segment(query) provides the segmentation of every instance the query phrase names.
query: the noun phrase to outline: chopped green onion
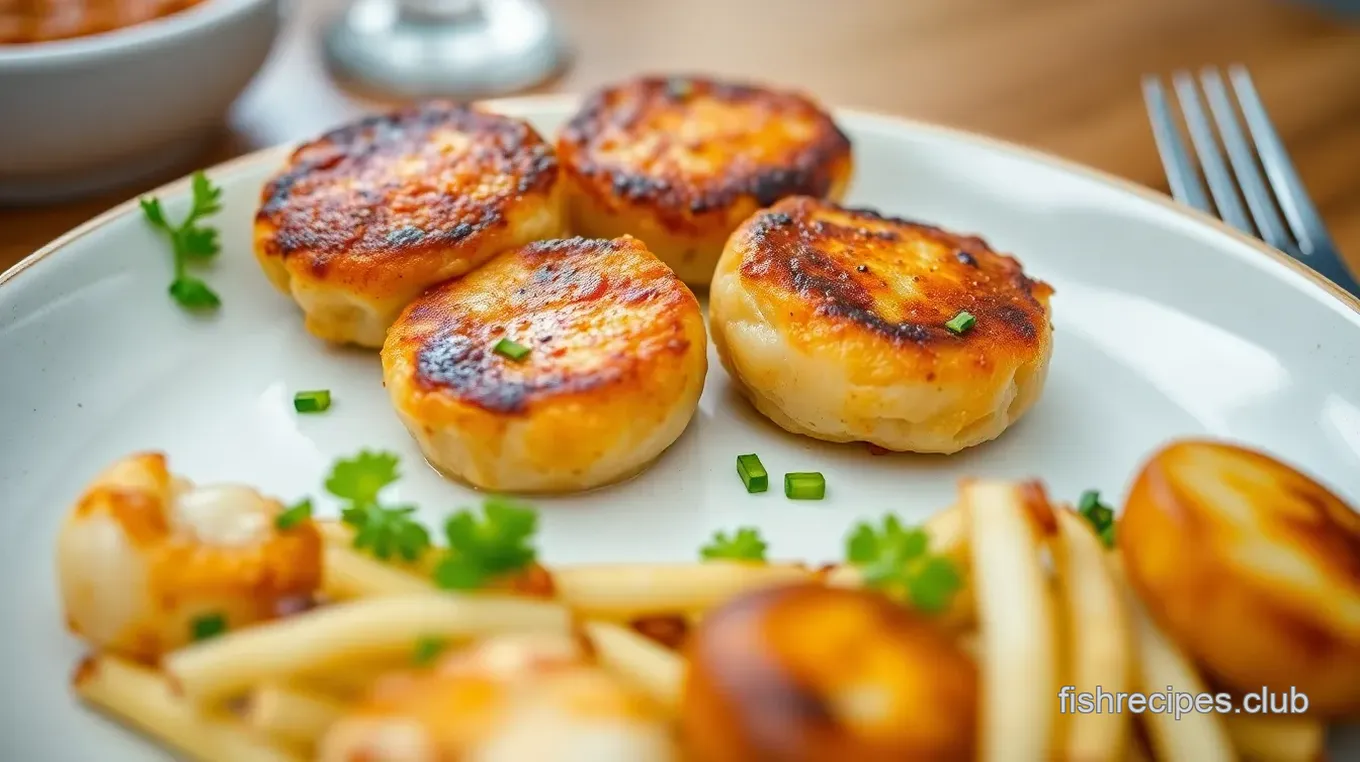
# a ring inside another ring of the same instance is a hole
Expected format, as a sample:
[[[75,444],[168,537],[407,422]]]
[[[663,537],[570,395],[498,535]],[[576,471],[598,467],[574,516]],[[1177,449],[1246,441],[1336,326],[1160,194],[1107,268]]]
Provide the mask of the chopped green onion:
[[[509,339],[501,339],[493,348],[494,352],[513,361],[518,362],[524,360],[530,353],[530,348]]]
[[[412,658],[416,666],[426,666],[432,664],[446,648],[448,644],[447,640],[439,637],[427,636],[417,640]]]
[[[311,518],[313,509],[310,499],[304,499],[275,516],[275,525],[278,530],[285,531],[291,529]]]
[[[1106,547],[1113,547],[1115,539],[1115,519],[1113,509],[1101,502],[1099,490],[1086,490],[1081,495],[1078,502],[1078,511],[1091,525]]]
[[[756,454],[746,454],[737,456],[737,471],[748,492],[753,493],[764,492],[768,490],[768,474]]]
[[[226,618],[221,614],[210,614],[197,617],[191,621],[191,639],[196,642],[207,640],[222,634],[227,630]]]
[[[802,500],[819,500],[825,497],[825,477],[819,472],[797,472],[785,474],[785,494],[789,499]]]
[[[961,311],[946,323],[945,327],[952,332],[960,335],[969,331],[976,324],[976,318],[970,313],[966,311]]]
[[[329,390],[315,390],[311,391],[304,391],[296,393],[294,399],[294,406],[297,413],[304,413],[323,412],[330,408],[331,400],[331,394]]]

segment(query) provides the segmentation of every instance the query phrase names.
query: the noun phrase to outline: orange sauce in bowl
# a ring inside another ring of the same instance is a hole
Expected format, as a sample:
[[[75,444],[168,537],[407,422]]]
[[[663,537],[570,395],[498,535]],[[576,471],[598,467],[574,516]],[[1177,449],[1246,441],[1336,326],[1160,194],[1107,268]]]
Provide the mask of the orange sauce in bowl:
[[[204,0],[0,0],[0,45],[32,44],[99,34],[135,25],[180,12]]]

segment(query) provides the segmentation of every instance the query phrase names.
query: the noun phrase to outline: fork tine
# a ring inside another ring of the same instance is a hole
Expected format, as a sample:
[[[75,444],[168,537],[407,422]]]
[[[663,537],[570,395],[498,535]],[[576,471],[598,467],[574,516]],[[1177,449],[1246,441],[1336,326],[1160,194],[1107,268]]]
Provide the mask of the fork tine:
[[[1274,190],[1281,209],[1292,230],[1302,252],[1307,255],[1318,253],[1335,252],[1335,247],[1286,152],[1277,132],[1270,121],[1249,74],[1241,65],[1230,66],[1228,73],[1249,130],[1255,143],[1264,171]]]
[[[1172,75],[1173,84],[1188,130],[1215,205],[1224,221],[1250,235],[1254,235],[1255,231],[1239,199],[1235,185],[1221,154],[1211,126],[1202,106],[1194,81],[1188,72],[1181,71]]]
[[[1143,93],[1155,142],[1174,198],[1182,203],[1209,214],[1214,214],[1200,182],[1194,164],[1190,158],[1171,114],[1165,90],[1157,77],[1149,75],[1143,78]]]
[[[1257,166],[1253,150],[1244,134],[1220,73],[1215,67],[1207,67],[1201,71],[1201,84],[1238,183],[1257,229],[1262,239],[1275,248],[1285,250],[1291,243],[1278,212]]]

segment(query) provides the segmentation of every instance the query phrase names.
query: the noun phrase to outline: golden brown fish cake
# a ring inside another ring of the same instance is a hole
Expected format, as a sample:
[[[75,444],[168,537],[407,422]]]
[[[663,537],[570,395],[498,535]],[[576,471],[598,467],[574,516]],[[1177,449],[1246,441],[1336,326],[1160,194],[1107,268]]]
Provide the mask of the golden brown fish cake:
[[[562,234],[563,217],[558,168],[552,148],[526,122],[449,103],[432,102],[369,118],[333,131],[296,149],[285,168],[265,186],[255,225],[256,256],[273,284],[296,300],[305,312],[307,330],[322,339],[378,347],[399,311],[425,288],[467,272],[502,250]]]
[[[721,360],[739,388],[763,414],[787,430],[830,441],[865,441],[889,450],[950,453],[996,437],[1031,406],[1041,392],[1051,351],[1050,286],[1026,276],[1017,260],[991,250],[983,239],[807,198],[789,198],[753,216],[733,234],[718,265],[710,291],[711,330]],[[945,325],[963,311],[973,315],[975,324],[959,335]]]
[[[802,95],[698,78],[640,78],[595,92],[563,130],[557,144],[567,187],[567,205],[574,233],[606,238],[630,233],[640,238],[689,285],[707,286],[729,233],[757,209],[794,194],[840,199],[852,173],[851,144],[827,113]]]
[[[541,242],[503,253],[472,273],[430,290],[412,303],[392,326],[382,352],[385,382],[397,411],[431,463],[445,473],[486,489],[515,492],[557,492],[588,489],[632,475],[661,454],[683,431],[697,406],[707,368],[706,337],[697,299],[639,240],[626,237],[608,241],[579,238]],[[505,338],[531,350],[518,362],[493,350]]]

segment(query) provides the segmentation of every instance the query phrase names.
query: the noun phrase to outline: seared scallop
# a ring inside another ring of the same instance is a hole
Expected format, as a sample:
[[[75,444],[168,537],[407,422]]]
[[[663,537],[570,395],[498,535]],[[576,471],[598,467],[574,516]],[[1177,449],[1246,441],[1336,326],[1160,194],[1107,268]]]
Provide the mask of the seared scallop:
[[[871,591],[797,585],[754,591],[719,608],[702,620],[686,646],[689,667],[680,711],[685,740],[695,759],[707,762],[895,762],[899,760],[975,760],[979,682],[976,664],[936,623]]]
[[[557,163],[551,147],[525,122],[463,106],[432,102],[344,126],[296,149],[285,168],[265,186],[255,225],[256,256],[273,284],[300,304],[310,333],[334,342],[380,347],[386,330],[403,307],[427,287],[467,272],[502,250],[562,234],[563,217]]]
[[[1017,260],[992,250],[981,238],[807,198],[789,198],[753,216],[733,234],[717,267],[710,294],[711,330],[721,360],[738,387],[760,412],[788,431],[834,442],[864,441],[892,451],[950,453],[995,438],[1032,406],[1041,393],[1051,352],[1050,286],[1026,276]]]
[[[802,95],[737,84],[686,78],[642,78],[594,93],[562,132],[557,145],[567,187],[569,213],[574,233],[595,237],[613,237],[627,233],[639,237],[688,284],[707,286],[727,237],[739,223],[760,208],[795,194],[839,199],[848,184],[852,167],[850,142],[823,110]]]
[[[502,254],[469,275],[430,290],[410,305],[391,328],[382,352],[385,382],[399,415],[433,465],[447,474],[485,489],[514,492],[553,492],[582,490],[616,481],[639,471],[679,437],[696,409],[706,373],[706,338],[697,299],[639,240],[626,237],[613,240],[574,239],[539,242]]]
[[[1264,454],[1225,443],[1192,440],[1173,443],[1154,455],[1139,473],[1130,491],[1116,534],[1129,581],[1160,627],[1206,669],[1217,684],[1243,693],[1266,689],[1287,695],[1292,689],[1307,696],[1309,712],[1325,717],[1360,719],[1360,515],[1325,487],[1291,467]]]

